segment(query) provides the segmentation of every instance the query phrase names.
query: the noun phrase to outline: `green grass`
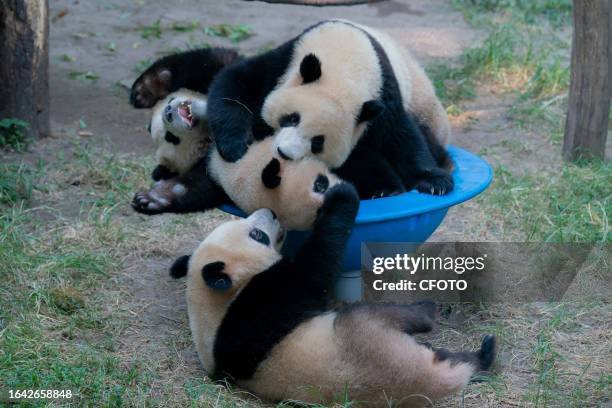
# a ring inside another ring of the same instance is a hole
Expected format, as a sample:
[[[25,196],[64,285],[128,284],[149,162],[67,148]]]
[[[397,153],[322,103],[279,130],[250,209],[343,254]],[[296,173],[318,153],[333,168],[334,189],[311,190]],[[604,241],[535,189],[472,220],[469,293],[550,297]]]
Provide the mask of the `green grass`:
[[[535,1],[513,0],[500,0],[464,1],[458,0],[453,3],[464,15],[469,22],[488,33],[482,44],[468,49],[450,66],[447,61],[437,63],[427,68],[437,92],[451,116],[463,112],[462,102],[475,98],[477,85],[489,84],[517,100],[508,116],[522,129],[529,130],[536,128],[543,129],[553,142],[559,142],[561,138],[566,99],[569,83],[570,70],[568,57],[563,58],[559,50],[566,49],[569,56],[569,39],[558,36],[558,29],[568,22],[571,11],[570,0],[541,0]],[[543,21],[554,22],[550,28]]]
[[[231,42],[236,43],[243,41],[249,38],[254,35],[253,30],[247,25],[241,24],[234,25],[226,23],[215,25],[204,28],[204,31],[207,35],[217,37],[226,38],[230,40]]]
[[[144,363],[137,360],[127,365],[112,353],[117,343],[113,336],[123,329],[122,312],[109,307],[109,295],[115,288],[111,277],[121,266],[116,250],[131,239],[129,227],[111,221],[113,207],[127,199],[128,193],[144,177],[142,165],[136,160],[130,165],[112,156],[99,155],[85,146],[77,145],[74,163],[48,169],[55,179],[44,188],[35,187],[45,175],[42,170],[29,169],[25,164],[5,164],[0,171],[0,257],[2,261],[0,291],[0,389],[70,389],[77,392],[81,404],[93,406],[119,406],[127,404],[147,387],[150,371],[142,369]],[[110,212],[89,212],[81,223],[68,227],[62,219],[42,225],[36,214],[26,207],[35,188],[55,195],[71,185],[56,176],[61,173],[70,178],[71,171],[83,174],[82,188],[89,190],[91,197],[102,196],[99,187],[116,194]],[[86,236],[79,236],[76,228],[90,231]]]
[[[29,142],[25,133],[29,126],[29,124],[23,120],[12,118],[0,119],[0,148],[6,149],[7,148],[18,151],[22,151],[26,150]]]
[[[156,21],[149,25],[144,25],[139,28],[141,38],[149,40],[152,39],[160,39],[162,35],[161,19],[157,19]]]
[[[479,87],[488,86],[512,102],[506,116],[513,131],[544,136],[553,145],[559,146],[563,133],[570,77],[569,54],[569,39],[560,35],[559,30],[569,23],[572,3],[568,0],[545,0],[533,1],[511,0],[454,1],[469,22],[488,33],[481,45],[466,50],[453,64],[437,63],[428,69],[438,93],[451,116],[463,113],[465,101],[475,98]],[[512,230],[519,231],[526,239],[560,242],[583,241],[599,241],[610,242],[608,219],[611,213],[609,184],[612,176],[609,163],[595,161],[563,165],[560,172],[551,174],[546,169],[523,176],[516,176],[509,167],[497,166],[494,185],[483,198],[485,205]],[[522,142],[508,141],[499,145],[510,151],[513,156],[532,154]]]
[[[560,27],[568,23],[571,19],[571,0],[452,0],[456,7],[462,11],[467,21],[473,24],[486,24],[491,17],[511,17],[527,24],[540,24],[543,18],[555,27]]]
[[[88,80],[91,81],[95,81],[99,79],[100,78],[98,74],[96,72],[92,71],[70,71],[68,74],[68,78],[74,80],[79,80],[84,81]]]
[[[568,372],[561,367],[568,362],[568,357],[558,349],[556,337],[559,331],[567,332],[567,326],[575,326],[576,311],[569,311],[564,304],[553,306],[552,316],[540,323],[541,328],[537,334],[537,338],[532,353],[532,360],[537,380],[530,386],[528,391],[523,397],[524,402],[528,402],[530,406],[539,407],[561,406],[566,407],[604,406],[606,392],[605,387],[611,386],[609,374],[603,373],[593,378],[586,375],[591,368],[590,363],[584,363],[579,370]]]
[[[504,221],[509,227],[519,229],[529,241],[560,242],[612,242],[609,227],[609,218],[612,213],[612,192],[610,188],[612,177],[612,167],[609,163],[597,161],[574,164],[565,164],[558,174],[534,174],[522,176],[515,176],[510,169],[499,165],[495,170],[495,180],[488,193],[484,196],[485,205]]]
[[[0,164],[0,205],[15,205],[22,201],[28,200],[31,196],[34,185],[34,173],[30,167],[22,163],[20,164],[9,163],[7,164]]]

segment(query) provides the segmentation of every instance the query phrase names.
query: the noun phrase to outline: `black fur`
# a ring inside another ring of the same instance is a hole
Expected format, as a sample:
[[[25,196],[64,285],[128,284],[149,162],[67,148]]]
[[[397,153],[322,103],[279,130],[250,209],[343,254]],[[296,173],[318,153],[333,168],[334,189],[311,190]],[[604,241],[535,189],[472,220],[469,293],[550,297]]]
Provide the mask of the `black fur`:
[[[181,142],[180,138],[168,131],[167,130],[164,136],[165,141],[174,145],[179,145]]]
[[[158,100],[179,89],[186,88],[206,94],[215,75],[224,67],[240,60],[239,54],[233,50],[221,48],[206,48],[169,55],[158,60],[140,75],[132,86],[130,94],[130,103],[136,108],[152,108]]]
[[[369,122],[373,120],[382,113],[384,109],[384,105],[379,101],[375,100],[371,100],[364,103],[359,114],[357,119],[357,123]]]
[[[188,264],[190,259],[190,255],[183,255],[175,260],[173,264],[170,269],[170,277],[177,279],[186,276],[188,269]]]
[[[212,262],[203,266],[201,273],[206,285],[215,290],[224,291],[228,289],[232,286],[232,282],[230,277],[223,271],[225,267],[225,263],[220,261],[215,261],[217,262]]]
[[[260,363],[266,358],[273,347],[301,323],[327,309],[334,281],[341,271],[341,264],[346,243],[355,219],[359,203],[357,195],[353,187],[346,182],[333,187],[326,193],[324,203],[319,211],[315,225],[311,235],[293,260],[284,258],[270,268],[258,274],[246,285],[232,302],[216,334],[214,352],[216,367],[220,375],[236,379],[250,378]]]
[[[483,339],[479,350],[475,352],[452,352],[445,349],[430,347],[435,353],[435,357],[437,361],[443,361],[450,360],[451,364],[455,364],[465,362],[472,364],[476,369],[478,371],[484,372],[490,369],[494,361],[496,352],[496,338],[492,335],[486,335]]]
[[[294,113],[282,116],[279,120],[279,125],[282,127],[293,127],[297,126],[300,122],[300,117],[299,113],[294,112]]]
[[[165,180],[167,180],[177,176],[179,174],[177,173],[172,171],[167,167],[163,165],[157,165],[153,171],[151,176],[154,181]]]
[[[300,65],[300,75],[302,76],[303,84],[306,84],[317,81],[322,75],[321,68],[321,63],[319,59],[313,54],[309,54],[305,56]]]
[[[313,185],[313,192],[317,193],[322,194],[326,192],[329,186],[329,178],[323,174],[319,174],[315,180],[315,181]]]
[[[227,161],[234,162],[241,158],[247,151],[250,140],[260,138],[267,133],[271,132],[262,125],[261,111],[265,98],[275,87],[278,79],[286,70],[290,62],[295,38],[273,50],[233,64],[220,72],[213,81],[210,88],[207,111],[210,130],[222,158]]]
[[[261,178],[263,183],[267,188],[272,189],[276,188],[280,185],[281,181],[281,177],[279,175],[281,169],[279,159],[273,158],[266,166],[262,172]]]
[[[318,135],[311,138],[311,152],[314,154],[318,154],[322,153],[324,148],[325,136],[323,135]]]

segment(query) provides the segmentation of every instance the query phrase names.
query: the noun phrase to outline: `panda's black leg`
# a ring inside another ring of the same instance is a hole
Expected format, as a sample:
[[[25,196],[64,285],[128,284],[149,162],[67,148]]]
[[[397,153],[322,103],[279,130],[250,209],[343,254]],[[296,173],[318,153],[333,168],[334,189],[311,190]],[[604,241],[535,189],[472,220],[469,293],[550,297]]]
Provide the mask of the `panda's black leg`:
[[[495,359],[496,349],[496,338],[492,335],[487,335],[482,339],[480,350],[473,352],[452,352],[442,348],[431,347],[435,354],[436,361],[444,361],[449,360],[451,364],[465,362],[472,364],[479,371],[483,372],[490,369]]]
[[[405,113],[400,136],[402,139],[401,148],[396,152],[390,152],[390,154],[396,156],[394,162],[399,164],[396,167],[401,174],[405,185],[409,188],[415,188],[421,192],[434,195],[443,195],[448,193],[454,189],[454,182],[450,173],[446,170],[438,165],[427,143],[426,138],[414,119],[409,115]]]
[[[178,176],[178,173],[172,171],[167,167],[163,165],[160,165],[156,166],[151,175],[151,176],[154,181],[167,180],[175,177]]]
[[[206,159],[202,158],[192,169],[180,177],[158,181],[149,191],[136,193],[131,204],[134,210],[141,213],[150,215],[168,212],[181,213],[204,211],[226,203],[230,201],[225,192],[206,175]]]
[[[237,61],[240,57],[234,50],[219,48],[195,50],[174,54],[161,58],[155,62],[137,78],[132,86],[130,94],[130,103],[136,108],[152,108],[156,102],[170,93],[182,88],[186,88],[206,94],[210,84],[217,73],[225,66]]]
[[[391,167],[386,158],[373,149],[368,149],[366,145],[358,144],[344,164],[333,172],[343,179],[353,183],[361,199],[370,199],[397,195],[406,191],[402,180],[399,174]]]

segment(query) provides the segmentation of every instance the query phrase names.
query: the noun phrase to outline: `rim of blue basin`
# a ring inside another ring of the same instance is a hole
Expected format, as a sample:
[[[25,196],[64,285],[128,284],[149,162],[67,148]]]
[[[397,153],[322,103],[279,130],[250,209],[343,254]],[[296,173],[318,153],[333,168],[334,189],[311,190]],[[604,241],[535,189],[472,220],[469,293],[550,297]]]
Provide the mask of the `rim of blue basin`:
[[[415,190],[395,196],[361,201],[355,224],[364,224],[399,219],[426,213],[453,206],[471,199],[486,189],[492,181],[493,175],[492,169],[487,162],[474,154],[450,144],[447,149],[455,165],[453,176],[455,184],[453,191],[443,196],[437,196],[421,193]],[[222,211],[244,218],[245,213],[236,206],[227,204],[219,207]]]

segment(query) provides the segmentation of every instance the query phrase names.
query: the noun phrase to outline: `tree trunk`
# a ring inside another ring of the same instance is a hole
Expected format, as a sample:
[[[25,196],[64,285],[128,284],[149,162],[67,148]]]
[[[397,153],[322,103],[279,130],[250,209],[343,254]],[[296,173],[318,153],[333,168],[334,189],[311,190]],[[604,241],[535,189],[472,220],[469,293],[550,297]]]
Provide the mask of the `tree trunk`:
[[[575,0],[573,4],[574,26],[571,66],[571,81],[563,147],[563,155],[566,160],[574,160],[579,156],[604,158],[605,147],[608,129],[608,118],[612,94],[612,0]]]
[[[30,125],[26,135],[31,138],[43,137],[49,135],[50,129],[49,119],[48,40],[49,27],[48,18],[48,0],[1,0],[0,16],[0,118],[17,118],[25,121]]]

